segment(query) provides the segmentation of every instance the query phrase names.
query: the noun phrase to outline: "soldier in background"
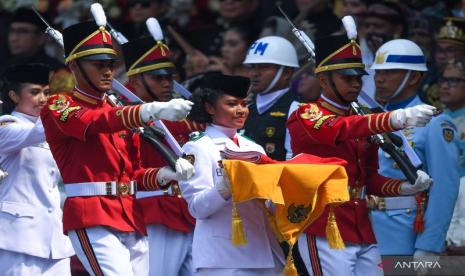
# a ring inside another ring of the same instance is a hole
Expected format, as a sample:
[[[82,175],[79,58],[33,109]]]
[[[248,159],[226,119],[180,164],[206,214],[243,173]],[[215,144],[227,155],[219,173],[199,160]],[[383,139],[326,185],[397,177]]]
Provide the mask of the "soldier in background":
[[[149,275],[153,276],[176,275],[193,275],[192,256],[192,237],[195,221],[189,213],[186,202],[182,197],[177,183],[166,190],[151,192],[138,192],[136,196],[143,211],[144,221],[147,226],[149,249]],[[134,88],[136,94],[145,102],[157,101],[166,102],[173,98],[173,78],[176,71],[174,64],[170,61],[170,49],[161,41],[155,41],[153,37],[143,37],[129,42],[123,45],[123,52],[130,85]],[[164,121],[165,125],[181,145],[187,142],[191,132],[204,129],[204,125],[185,119],[178,122]],[[166,162],[160,154],[146,141],[142,139],[140,152],[142,167],[161,167],[166,166]]]
[[[31,9],[25,8],[18,8],[11,19],[8,31],[8,48],[10,54],[6,61],[3,61],[0,65],[0,73],[8,66],[17,64],[34,63],[39,63],[46,64],[53,69],[62,66],[62,62],[46,54],[44,48],[47,36],[44,32],[46,26],[44,24]]]
[[[299,67],[297,56],[294,46],[287,40],[281,37],[273,36],[268,36],[255,41],[250,47],[244,63],[251,67],[251,88],[252,98],[249,107],[250,113],[244,126],[244,135],[248,136],[264,148],[268,156],[276,160],[284,160],[289,159],[293,156],[290,147],[289,135],[285,127],[285,123],[289,115],[297,105],[295,93],[289,93],[290,80],[295,69]]]
[[[442,26],[436,39],[435,52],[435,65],[426,75],[421,85],[421,95],[422,100],[438,107],[443,107],[439,100],[437,80],[440,75],[444,71],[445,67],[450,60],[465,60],[465,19],[456,17],[445,17],[443,26]]]
[[[465,91],[465,64],[463,60],[461,61],[450,61],[438,81],[439,91],[439,98],[446,108],[444,112],[451,117],[457,128],[456,136],[458,140],[460,152],[459,164],[460,172],[460,186],[458,195],[450,225],[447,235],[447,249],[446,253],[449,255],[465,255],[465,237],[462,232],[465,226],[465,93],[462,92]]]

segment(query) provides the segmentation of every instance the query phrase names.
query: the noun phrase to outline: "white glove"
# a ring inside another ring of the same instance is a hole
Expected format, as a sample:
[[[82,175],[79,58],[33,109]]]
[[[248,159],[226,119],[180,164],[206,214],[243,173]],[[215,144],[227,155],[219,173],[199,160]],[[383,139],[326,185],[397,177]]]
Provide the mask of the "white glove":
[[[176,162],[175,166],[177,171],[172,170],[169,166],[165,166],[159,169],[157,176],[157,182],[163,186],[167,185],[169,182],[173,181],[186,180],[193,176],[195,172],[195,170],[193,166],[190,162],[185,159],[179,158]]]
[[[7,172],[0,169],[0,181],[7,177],[8,175],[8,173]]]
[[[427,174],[423,171],[418,169],[417,174],[417,178],[414,184],[413,185],[408,182],[405,182],[401,184],[400,191],[400,195],[413,195],[419,192],[423,191],[427,189],[432,185],[433,181],[433,179]]]
[[[215,186],[218,191],[223,198],[223,199],[227,200],[232,197],[230,196],[232,195],[231,190],[230,182],[226,172],[224,169],[220,169],[222,170],[222,177],[219,182],[217,182]]]
[[[176,98],[178,99],[173,99],[167,102],[154,102],[143,104],[140,109],[141,118],[145,123],[152,120],[163,119],[173,121],[178,121],[184,119],[189,113],[192,107],[193,103],[187,100]]]
[[[423,104],[412,107],[393,111],[392,110],[391,121],[392,126],[396,129],[402,129],[408,127],[421,127],[426,125],[432,118],[436,112],[436,108],[433,106]]]
[[[426,275],[428,272],[428,264],[433,264],[430,266],[434,266],[434,263],[438,262],[440,258],[439,254],[434,252],[422,250],[420,249],[416,249],[413,256],[413,261],[422,263],[420,264],[422,265],[415,266],[417,267],[418,275]]]

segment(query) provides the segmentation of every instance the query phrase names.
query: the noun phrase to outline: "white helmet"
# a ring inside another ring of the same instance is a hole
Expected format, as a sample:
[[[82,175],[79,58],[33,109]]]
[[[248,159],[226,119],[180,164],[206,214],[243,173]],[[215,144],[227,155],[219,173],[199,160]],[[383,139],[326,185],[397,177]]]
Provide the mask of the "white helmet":
[[[385,43],[378,49],[376,53],[375,60],[370,69],[376,70],[393,69],[402,69],[416,71],[427,71],[426,62],[423,52],[419,46],[415,43],[409,40],[403,39],[395,39]]]
[[[294,46],[287,40],[281,37],[277,36],[268,36],[259,39],[252,44],[249,49],[245,60],[243,64],[248,64],[267,63],[280,65],[290,67],[299,67],[296,50]]]

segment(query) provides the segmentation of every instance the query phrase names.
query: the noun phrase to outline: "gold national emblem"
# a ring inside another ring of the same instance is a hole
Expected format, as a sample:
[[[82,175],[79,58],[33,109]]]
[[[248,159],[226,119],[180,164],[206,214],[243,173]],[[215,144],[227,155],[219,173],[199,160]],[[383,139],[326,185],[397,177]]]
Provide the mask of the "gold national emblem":
[[[315,105],[315,104],[311,104],[305,109],[304,113],[300,114],[301,118],[311,120],[309,121],[313,121],[317,120],[322,117],[322,111],[319,110],[318,106]]]
[[[60,113],[62,112],[69,107],[70,103],[69,102],[64,95],[58,95],[51,105],[49,105],[49,109],[56,112]]]
[[[310,205],[306,207],[302,204],[300,204],[296,206],[293,202],[288,208],[288,214],[287,219],[292,223],[299,223],[307,219],[307,217],[312,208],[311,205]]]

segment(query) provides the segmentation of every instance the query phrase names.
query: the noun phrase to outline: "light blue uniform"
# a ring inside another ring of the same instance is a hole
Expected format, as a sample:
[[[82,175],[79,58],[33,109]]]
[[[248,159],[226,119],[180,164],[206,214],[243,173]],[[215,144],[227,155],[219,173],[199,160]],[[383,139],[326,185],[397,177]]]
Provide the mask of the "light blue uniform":
[[[465,225],[465,160],[465,107],[464,107],[457,110],[453,111],[445,109],[445,113],[450,116],[457,127],[457,131],[456,136],[458,139],[460,154],[459,162],[461,182],[458,196],[453,215],[447,236],[447,245],[452,246],[465,246],[465,237],[464,233]]]
[[[459,161],[460,171],[460,175],[461,177],[465,176],[465,107],[464,107],[455,111],[447,110],[446,108],[445,113],[451,117],[453,121],[457,128],[457,131],[456,136],[458,140],[458,142],[460,153]]]
[[[423,163],[422,169],[432,177],[434,182],[430,189],[427,207],[424,218],[425,226],[424,231],[418,234],[413,231],[416,208],[394,209],[382,211],[371,211],[371,216],[373,227],[379,246],[380,251],[382,255],[412,255],[416,249],[440,253],[444,250],[446,235],[453,212],[459,188],[459,178],[458,159],[459,153],[456,137],[456,128],[451,119],[448,115],[442,114],[432,119],[425,127],[407,128],[404,133]],[[379,150],[379,173],[385,176],[400,179],[406,178],[390,156]],[[394,106],[386,106],[390,110],[423,104],[417,96]]]

